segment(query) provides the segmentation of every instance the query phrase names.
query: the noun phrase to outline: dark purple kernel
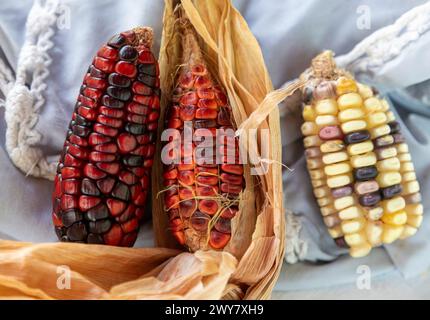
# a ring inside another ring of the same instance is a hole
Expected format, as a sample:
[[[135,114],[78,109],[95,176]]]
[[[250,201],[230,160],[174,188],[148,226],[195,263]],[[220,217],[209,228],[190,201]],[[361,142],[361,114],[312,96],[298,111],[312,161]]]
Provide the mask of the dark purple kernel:
[[[122,159],[124,165],[133,167],[142,166],[144,161],[144,158],[140,156],[128,155],[130,156],[124,156]]]
[[[342,187],[331,189],[332,196],[335,198],[339,198],[351,195],[353,192],[353,190],[351,186],[346,186]]]
[[[81,192],[85,195],[97,196],[100,195],[100,192],[97,187],[95,183],[91,180],[87,178],[85,178],[82,180],[81,187]]]
[[[108,95],[104,95],[102,98],[102,102],[105,106],[113,108],[123,108],[124,106],[124,102],[117,99],[113,98]]]
[[[216,120],[197,120],[195,121],[194,122],[194,127],[195,129],[204,128],[212,128],[217,127],[217,123]]]
[[[92,208],[85,213],[85,216],[87,220],[94,221],[107,218],[109,217],[109,212],[107,206],[104,204],[100,204],[95,207]]]
[[[109,75],[108,80],[109,84],[114,86],[121,87],[129,87],[131,83],[131,82],[130,78],[127,77],[119,74],[117,73],[113,73]]]
[[[130,133],[136,135],[140,135],[145,133],[146,131],[146,126],[141,124],[126,123],[125,130]]]
[[[153,87],[155,85],[156,81],[156,77],[153,77],[149,75],[143,73],[139,73],[137,76],[137,79],[146,85],[150,87]]]
[[[138,72],[141,73],[149,75],[155,77],[156,75],[156,65],[154,64],[138,64],[137,69],[138,67]]]
[[[64,226],[67,227],[68,227],[74,223],[82,220],[82,215],[79,211],[75,210],[72,210],[64,212],[61,215],[61,220]]]
[[[113,86],[109,86],[107,89],[107,94],[113,98],[123,101],[126,101],[130,99],[131,95],[131,94],[130,90]]]
[[[87,120],[87,119],[76,113],[75,116],[75,123],[82,126],[88,127],[92,125],[92,122]]]
[[[136,60],[138,56],[138,54],[137,50],[133,47],[129,45],[126,45],[122,47],[119,52],[119,56],[121,60],[132,61]]]
[[[396,133],[392,135],[394,139],[394,143],[397,144],[397,143],[401,143],[405,142],[405,139],[403,135],[399,132],[397,133]]]
[[[115,48],[120,48],[126,44],[126,38],[120,34],[116,34],[118,35],[115,35],[109,40],[108,45],[109,45]]]
[[[375,206],[377,204],[381,201],[381,196],[379,192],[374,192],[372,193],[366,194],[359,197],[359,202],[362,206],[369,207]]]
[[[344,139],[345,143],[349,145],[350,144],[358,143],[366,141],[370,139],[370,132],[366,130],[360,130],[362,131],[358,131],[347,134]]]
[[[402,193],[402,186],[399,184],[385,188],[381,189],[381,194],[383,199],[389,199],[394,197]]]
[[[86,127],[78,125],[72,125],[72,130],[73,134],[74,134],[81,137],[87,137],[91,132],[91,128]]]
[[[67,239],[71,241],[82,241],[86,239],[87,233],[85,226],[82,222],[78,222],[74,224],[67,229]]]
[[[96,234],[90,233],[87,238],[87,242],[90,244],[103,244],[104,242],[102,236]]]
[[[112,192],[112,196],[119,199],[126,201],[128,201],[130,198],[130,191],[127,185],[121,182],[118,182],[114,188]]]
[[[388,124],[390,128],[390,133],[392,134],[400,132],[401,128],[399,122],[395,121],[391,121],[393,122],[389,122]]]
[[[89,69],[89,72],[92,77],[99,78],[106,78],[107,74],[104,72],[96,68],[95,66],[91,65]]]
[[[107,219],[103,219],[105,220],[91,221],[89,223],[89,231],[92,233],[99,234],[107,232],[110,229],[111,225],[111,221]]]
[[[348,244],[346,242],[344,237],[342,237],[334,239],[335,242],[338,247],[343,248],[349,248]]]
[[[378,174],[377,168],[374,166],[367,166],[369,167],[365,167],[354,169],[354,176],[355,180],[360,181],[365,181],[370,180],[375,178]]]

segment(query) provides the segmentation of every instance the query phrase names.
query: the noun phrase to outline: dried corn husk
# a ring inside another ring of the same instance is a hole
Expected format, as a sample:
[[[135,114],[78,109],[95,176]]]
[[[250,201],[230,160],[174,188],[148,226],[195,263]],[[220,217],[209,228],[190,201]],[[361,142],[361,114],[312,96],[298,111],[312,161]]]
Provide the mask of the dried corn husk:
[[[224,251],[201,251],[190,253],[178,250],[167,229],[167,218],[157,194],[161,189],[160,180],[162,167],[160,161],[153,169],[153,217],[156,248],[120,248],[105,246],[67,243],[34,244],[0,240],[0,298],[47,299],[263,299],[269,298],[281,267],[284,250],[285,226],[282,198],[280,126],[277,104],[300,85],[296,83],[274,92],[259,46],[241,15],[234,9],[228,0],[199,1],[181,0],[182,9],[198,33],[204,53],[208,59],[210,69],[227,91],[235,121],[239,129],[257,128],[270,130],[270,144],[269,171],[264,175],[252,177],[247,169],[245,199],[241,205],[241,215],[235,218],[231,243]],[[173,82],[174,69],[180,56],[175,24],[174,8],[180,1],[166,0],[162,45],[160,53],[160,66],[164,106]],[[258,152],[258,144],[247,152]],[[70,279],[70,288],[64,290],[67,280]]]

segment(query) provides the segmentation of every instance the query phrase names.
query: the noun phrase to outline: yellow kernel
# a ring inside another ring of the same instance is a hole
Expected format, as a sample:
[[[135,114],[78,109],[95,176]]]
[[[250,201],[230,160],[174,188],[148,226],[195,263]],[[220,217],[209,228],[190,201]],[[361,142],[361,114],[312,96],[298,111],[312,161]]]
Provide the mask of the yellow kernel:
[[[343,133],[345,133],[345,134],[357,131],[366,129],[367,125],[366,121],[362,120],[354,120],[343,123],[341,126]]]
[[[333,228],[329,228],[328,231],[331,237],[334,239],[338,238],[343,236],[343,234],[340,226],[339,225]]]
[[[364,232],[362,231],[358,233],[354,233],[345,235],[345,241],[350,247],[354,247],[358,246],[367,242],[367,238]]]
[[[387,122],[391,122],[396,120],[394,113],[392,111],[388,111],[387,113],[386,111],[387,121]]]
[[[376,138],[384,136],[389,134],[391,130],[390,127],[386,124],[370,129],[370,131],[372,139],[376,139]]]
[[[416,177],[416,173],[413,171],[408,172],[402,173],[402,180],[403,184],[405,182],[415,181],[417,179]]]
[[[307,121],[302,124],[301,129],[302,134],[306,136],[316,135],[319,133],[319,129],[317,125],[313,122],[311,122]]]
[[[341,152],[336,152],[325,154],[322,158],[323,163],[329,165],[327,164],[332,164],[342,162],[348,160],[348,156],[346,152],[344,151],[339,151]]]
[[[423,220],[423,216],[421,215],[411,215],[407,217],[407,223],[408,225],[413,227],[418,228],[421,226]]]
[[[414,166],[412,162],[403,162],[402,164],[401,162],[401,166],[400,170],[402,173],[406,172],[410,172],[415,171],[415,170]]]
[[[310,170],[309,172],[312,180],[313,179],[321,179],[325,177],[324,171],[321,169],[317,169],[315,170]]]
[[[400,170],[400,162],[398,158],[397,157],[393,157],[391,158],[385,159],[377,162],[377,169],[379,172],[384,171],[396,171]]]
[[[367,113],[371,113],[384,110],[383,109],[383,107],[379,99],[375,97],[370,97],[372,98],[369,98],[364,101],[364,106]]]
[[[414,181],[407,182],[402,184],[402,194],[407,195],[419,192],[420,191],[420,187],[418,182],[416,180]]]
[[[322,186],[314,189],[314,194],[316,198],[320,198],[327,197],[331,195],[331,189],[326,186]]]
[[[398,226],[386,224],[384,224],[383,227],[382,242],[386,244],[390,244],[396,240],[402,235],[404,228],[403,226]]]
[[[338,216],[339,215],[334,214],[326,217],[323,217],[323,220],[325,224],[328,228],[332,228],[337,226],[339,225],[341,221]]]
[[[318,205],[321,207],[329,205],[333,203],[333,199],[330,197],[325,197],[317,199]]]
[[[356,82],[352,79],[345,77],[341,77],[337,80],[336,87],[336,94],[339,96],[344,94],[353,92],[357,92],[358,90]]]
[[[345,110],[351,108],[359,108],[362,106],[363,102],[362,97],[357,93],[348,93],[339,97],[337,101],[339,109],[340,110]]]
[[[387,224],[394,225],[404,225],[406,222],[408,218],[408,217],[405,211],[401,211],[397,212],[388,214],[384,214],[382,218],[382,221]]]
[[[373,150],[374,147],[372,142],[370,141],[364,141],[364,142],[352,144],[347,147],[347,150],[350,155],[355,155],[364,154],[369,152]]]
[[[372,113],[367,116],[368,127],[371,128],[384,124],[387,122],[387,118],[384,112],[375,112],[377,113]]]
[[[326,185],[326,183],[324,179],[314,179],[316,180],[311,180],[311,181],[313,188],[321,187],[322,186]]]
[[[310,158],[306,160],[308,169],[316,169],[321,168],[323,167],[323,163],[321,159],[319,158]]]
[[[314,121],[316,117],[316,113],[314,109],[311,105],[306,105],[303,109],[302,115],[304,120],[307,121]]]
[[[314,136],[310,136],[306,137],[303,139],[305,148],[313,147],[316,146],[320,146],[322,142],[319,136],[315,135]]]
[[[322,216],[326,216],[334,214],[337,212],[333,205],[330,205],[326,206],[320,208]]]
[[[408,153],[409,152],[409,148],[407,144],[405,143],[401,143],[396,145],[397,152],[400,154],[404,153]]]
[[[364,118],[365,115],[363,110],[360,108],[350,108],[339,112],[338,117],[340,122],[345,122],[353,120],[360,119]]]
[[[342,231],[346,234],[356,233],[363,229],[366,223],[364,218],[357,218],[357,219],[342,221],[341,225]]]
[[[368,241],[371,245],[375,247],[380,245],[382,244],[383,224],[382,222],[378,221],[369,221],[366,226],[365,229],[366,236]]]
[[[334,200],[334,207],[338,210],[342,210],[351,206],[354,205],[354,198],[351,196],[346,196]]]
[[[332,115],[320,115],[316,117],[315,122],[319,127],[321,127],[333,125],[337,125],[339,123],[337,117]]]
[[[380,219],[382,217],[383,213],[383,208],[381,207],[376,207],[372,208],[367,211],[367,215],[369,218],[370,219],[376,221]]]
[[[366,167],[367,166],[375,165],[377,161],[375,153],[371,152],[368,153],[363,155],[359,155],[353,156],[351,158],[351,163],[354,168]]]
[[[394,213],[396,212],[404,209],[406,205],[405,202],[404,198],[400,196],[381,202],[384,209],[384,215],[388,213]]]
[[[315,108],[316,111],[318,115],[337,115],[338,109],[338,107],[336,101],[332,99],[323,99],[325,100],[321,100],[317,101]]]
[[[358,218],[362,217],[362,212],[359,207],[355,206],[351,206],[351,207],[339,211],[339,215],[340,219],[345,220],[349,220]]]
[[[345,173],[353,171],[349,162],[343,162],[341,163],[340,163],[329,165],[324,168],[324,171],[326,175],[331,176]]]
[[[395,172],[380,172],[376,178],[376,179],[380,187],[383,188],[395,185],[401,183],[402,178],[400,174],[401,173]]]
[[[407,225],[405,225],[404,228],[402,235],[400,237],[401,241],[402,240],[406,239],[416,234],[418,230],[417,228]]]
[[[381,160],[397,156],[397,149],[394,147],[388,147],[384,148],[379,148],[375,151],[379,160]]]
[[[410,205],[406,205],[405,210],[408,215],[421,215],[424,213],[424,209],[422,204],[408,204]]]
[[[388,100],[383,99],[379,100],[381,101],[382,107],[382,111],[386,112],[389,111],[390,107],[388,102],[386,101]]]
[[[340,151],[343,149],[344,149],[344,142],[341,140],[332,140],[330,141],[324,142],[320,147],[321,152],[326,153],[328,153]]]
[[[372,248],[372,246],[368,243],[366,242],[357,246],[352,246],[349,251],[350,256],[354,258],[360,258],[368,255],[370,252]]]
[[[353,179],[351,174],[342,174],[344,175],[339,175],[331,177],[327,179],[327,185],[331,188],[336,188],[348,185],[348,184],[352,183]]]
[[[409,162],[413,159],[411,159],[411,155],[408,153],[403,153],[398,156],[398,157],[401,163],[402,162]]]
[[[373,96],[373,91],[371,87],[360,83],[357,83],[358,91],[361,96],[365,99],[369,98]]]

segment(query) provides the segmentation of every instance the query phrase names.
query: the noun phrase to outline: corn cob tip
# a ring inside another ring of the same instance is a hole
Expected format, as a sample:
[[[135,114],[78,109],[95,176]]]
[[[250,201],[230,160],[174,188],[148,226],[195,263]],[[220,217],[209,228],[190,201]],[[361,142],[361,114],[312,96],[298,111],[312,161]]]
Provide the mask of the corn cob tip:
[[[149,50],[152,46],[153,44],[153,29],[150,27],[137,27],[132,30],[135,32],[136,38],[136,45],[142,45],[148,48]]]
[[[314,76],[318,77],[319,78],[331,78],[335,70],[336,66],[334,59],[334,54],[331,50],[326,50],[321,53],[314,58],[312,59],[311,66],[313,70]]]

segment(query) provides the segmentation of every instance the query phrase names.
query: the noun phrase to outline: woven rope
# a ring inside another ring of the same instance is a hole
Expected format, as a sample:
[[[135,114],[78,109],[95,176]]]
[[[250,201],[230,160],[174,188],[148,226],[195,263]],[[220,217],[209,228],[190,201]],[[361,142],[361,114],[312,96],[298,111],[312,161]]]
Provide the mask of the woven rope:
[[[47,160],[40,148],[36,147],[42,137],[35,129],[40,109],[45,101],[43,94],[47,86],[45,81],[49,74],[48,68],[52,61],[48,53],[53,46],[51,39],[55,32],[54,26],[57,20],[57,9],[59,4],[57,0],[48,0],[44,2],[36,0],[27,19],[25,40],[18,59],[16,79],[14,80],[4,62],[0,63],[0,88],[5,96],[5,118],[7,126],[6,133],[6,149],[13,163],[27,175],[50,179],[54,178],[56,164]]]

